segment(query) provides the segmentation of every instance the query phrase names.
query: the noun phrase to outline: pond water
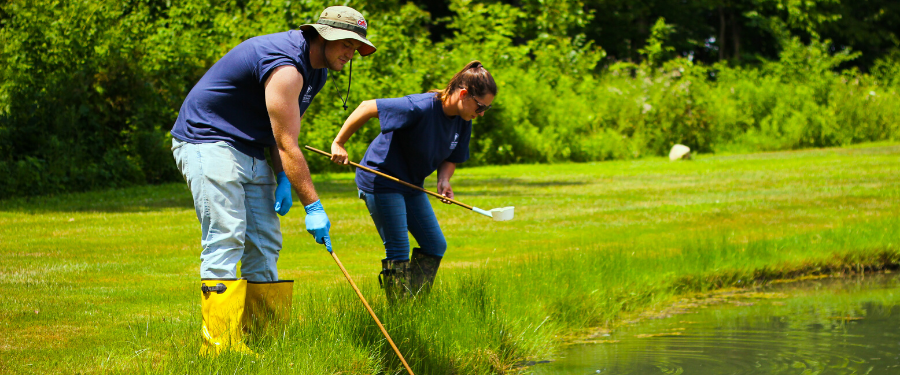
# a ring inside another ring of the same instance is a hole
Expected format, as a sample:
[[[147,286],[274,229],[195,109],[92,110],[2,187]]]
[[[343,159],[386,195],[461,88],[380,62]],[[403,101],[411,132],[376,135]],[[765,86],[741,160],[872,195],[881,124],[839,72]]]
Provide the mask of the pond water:
[[[750,291],[717,294],[703,300],[687,301],[655,316],[643,318],[609,332],[600,332],[587,340],[590,344],[575,344],[566,348],[553,362],[532,366],[534,374],[871,374],[900,375],[900,274],[880,274],[851,278],[824,279],[778,284]]]

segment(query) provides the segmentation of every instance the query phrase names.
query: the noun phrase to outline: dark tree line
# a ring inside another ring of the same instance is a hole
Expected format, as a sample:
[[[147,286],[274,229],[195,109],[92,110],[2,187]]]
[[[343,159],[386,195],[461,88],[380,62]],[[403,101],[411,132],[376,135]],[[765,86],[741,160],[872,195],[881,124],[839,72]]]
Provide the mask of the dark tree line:
[[[608,62],[617,61],[640,62],[642,58],[639,51],[644,47],[654,23],[661,17],[674,28],[670,41],[676,55],[691,56],[695,61],[709,64],[725,60],[737,65],[758,63],[760,59],[776,59],[780,50],[778,39],[787,35],[798,36],[805,41],[816,39],[832,41],[834,50],[850,49],[861,52],[863,56],[846,64],[867,71],[876,60],[900,46],[900,0],[820,0],[801,2],[778,0],[609,0],[561,1],[503,0],[503,2],[528,10],[534,17],[549,10],[569,13],[555,18],[570,38],[582,34],[606,51]],[[437,41],[448,35],[445,20],[452,15],[447,0],[415,0],[417,4],[432,15],[432,40]],[[521,43],[535,38],[544,31],[534,23],[523,23],[517,40]]]

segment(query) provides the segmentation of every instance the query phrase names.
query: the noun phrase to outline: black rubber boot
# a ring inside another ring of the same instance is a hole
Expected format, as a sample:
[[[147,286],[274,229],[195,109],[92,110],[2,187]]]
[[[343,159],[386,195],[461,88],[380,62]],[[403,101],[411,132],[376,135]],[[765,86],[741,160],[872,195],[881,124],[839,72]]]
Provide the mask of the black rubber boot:
[[[413,295],[417,295],[420,293],[429,293],[434,282],[442,257],[427,254],[418,248],[414,248],[409,266],[411,275],[410,280],[410,285]]]
[[[403,300],[409,298],[411,289],[410,284],[410,260],[399,261],[395,260],[382,260],[382,270],[379,276],[379,281],[381,285],[385,290],[388,301],[392,303],[398,300]]]

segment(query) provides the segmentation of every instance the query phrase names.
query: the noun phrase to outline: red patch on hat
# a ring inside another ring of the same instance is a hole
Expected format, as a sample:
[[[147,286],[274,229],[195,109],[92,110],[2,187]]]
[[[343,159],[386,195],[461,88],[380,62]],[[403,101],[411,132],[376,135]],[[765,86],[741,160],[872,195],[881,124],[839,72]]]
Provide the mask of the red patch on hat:
[[[363,19],[361,19],[357,21],[357,24],[365,29],[367,29],[367,22]]]

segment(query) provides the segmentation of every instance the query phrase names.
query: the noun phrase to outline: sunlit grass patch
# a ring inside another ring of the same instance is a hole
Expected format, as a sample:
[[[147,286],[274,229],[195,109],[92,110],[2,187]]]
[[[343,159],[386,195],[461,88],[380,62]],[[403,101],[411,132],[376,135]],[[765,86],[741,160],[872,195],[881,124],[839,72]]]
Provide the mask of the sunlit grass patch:
[[[453,177],[458,200],[484,208],[516,206],[515,220],[498,223],[456,206],[432,202],[450,245],[431,295],[403,304],[389,305],[376,281],[384,250],[363,203],[356,196],[351,173],[315,176],[331,225],[336,252],[417,374],[518,372],[516,364],[548,358],[564,335],[617,321],[628,313],[665,304],[678,295],[804,275],[859,272],[898,264],[900,239],[900,146],[883,144],[870,147],[727,156],[699,155],[691,162],[646,159],[626,162],[462,168]],[[323,247],[313,243],[304,229],[302,209],[281,218],[285,242],[279,262],[280,278],[296,280],[292,321],[283,331],[252,343],[258,358],[229,354],[216,359],[199,357],[199,230],[188,190],[182,183],[69,195],[0,201],[0,369],[15,373],[251,373],[346,374],[402,373],[403,367]]]

